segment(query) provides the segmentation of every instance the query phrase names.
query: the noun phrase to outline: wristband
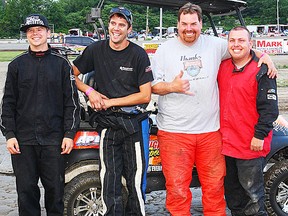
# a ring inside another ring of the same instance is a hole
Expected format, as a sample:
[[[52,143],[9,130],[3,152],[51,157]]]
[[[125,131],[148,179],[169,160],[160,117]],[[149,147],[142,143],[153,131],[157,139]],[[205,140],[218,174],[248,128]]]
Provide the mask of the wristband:
[[[89,87],[85,92],[85,93],[88,97],[89,95],[91,92],[91,91],[95,90],[91,87]]]
[[[261,59],[265,54],[266,53],[262,53],[260,56]]]

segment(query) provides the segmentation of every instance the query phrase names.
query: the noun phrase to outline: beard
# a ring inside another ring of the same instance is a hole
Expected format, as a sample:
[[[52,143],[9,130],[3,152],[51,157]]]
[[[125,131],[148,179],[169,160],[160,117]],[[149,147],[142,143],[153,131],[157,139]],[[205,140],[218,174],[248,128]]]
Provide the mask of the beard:
[[[186,32],[188,31],[183,31],[182,35],[181,33],[183,41],[187,42],[185,43],[190,43],[194,42],[197,38],[198,36],[196,32],[192,31]],[[189,35],[189,36],[186,34],[190,34],[193,33],[193,35]]]

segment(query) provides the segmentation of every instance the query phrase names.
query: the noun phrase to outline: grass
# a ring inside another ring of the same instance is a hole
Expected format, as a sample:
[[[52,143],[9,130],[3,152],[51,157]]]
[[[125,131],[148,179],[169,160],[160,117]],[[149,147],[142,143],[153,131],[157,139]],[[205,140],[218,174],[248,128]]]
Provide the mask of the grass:
[[[25,52],[23,51],[1,51],[0,54],[0,62],[9,62],[14,58],[21,53]],[[68,57],[70,61],[71,59],[71,61],[75,59],[78,56],[69,56],[70,57]]]
[[[281,65],[276,68],[280,69],[288,69],[288,65]]]
[[[0,62],[8,62],[10,61],[18,55],[24,51],[1,51],[0,54]]]

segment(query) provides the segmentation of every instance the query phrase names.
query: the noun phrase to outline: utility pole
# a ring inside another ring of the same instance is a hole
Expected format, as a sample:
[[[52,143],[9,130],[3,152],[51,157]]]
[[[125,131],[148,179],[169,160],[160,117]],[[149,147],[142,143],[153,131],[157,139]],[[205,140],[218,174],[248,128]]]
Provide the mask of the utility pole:
[[[149,29],[149,17],[148,19],[149,15],[149,6],[147,6],[146,17],[146,37],[148,35]]]
[[[159,19],[160,23],[160,33],[159,31],[160,40],[162,40],[162,15],[163,17],[162,12],[162,8],[160,8],[160,21]]]
[[[276,6],[277,10],[276,8],[277,18],[277,26],[278,34],[280,34],[280,30],[279,17],[279,0],[276,0],[277,4],[276,2]]]

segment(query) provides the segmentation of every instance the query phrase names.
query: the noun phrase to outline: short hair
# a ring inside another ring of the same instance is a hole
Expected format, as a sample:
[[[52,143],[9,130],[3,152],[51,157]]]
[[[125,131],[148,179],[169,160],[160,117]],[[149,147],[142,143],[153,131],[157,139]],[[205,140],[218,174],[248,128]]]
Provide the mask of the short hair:
[[[198,17],[198,20],[201,21],[202,21],[202,11],[201,7],[195,4],[193,4],[190,2],[187,3],[180,8],[178,12],[178,21],[179,23],[181,14],[192,14],[196,13]]]
[[[233,27],[230,31],[231,32],[232,31],[238,31],[243,30],[247,31],[249,41],[250,39],[251,41],[251,32],[246,28],[248,27],[242,26],[235,26],[237,27]],[[228,35],[228,40],[230,36],[230,33]]]

